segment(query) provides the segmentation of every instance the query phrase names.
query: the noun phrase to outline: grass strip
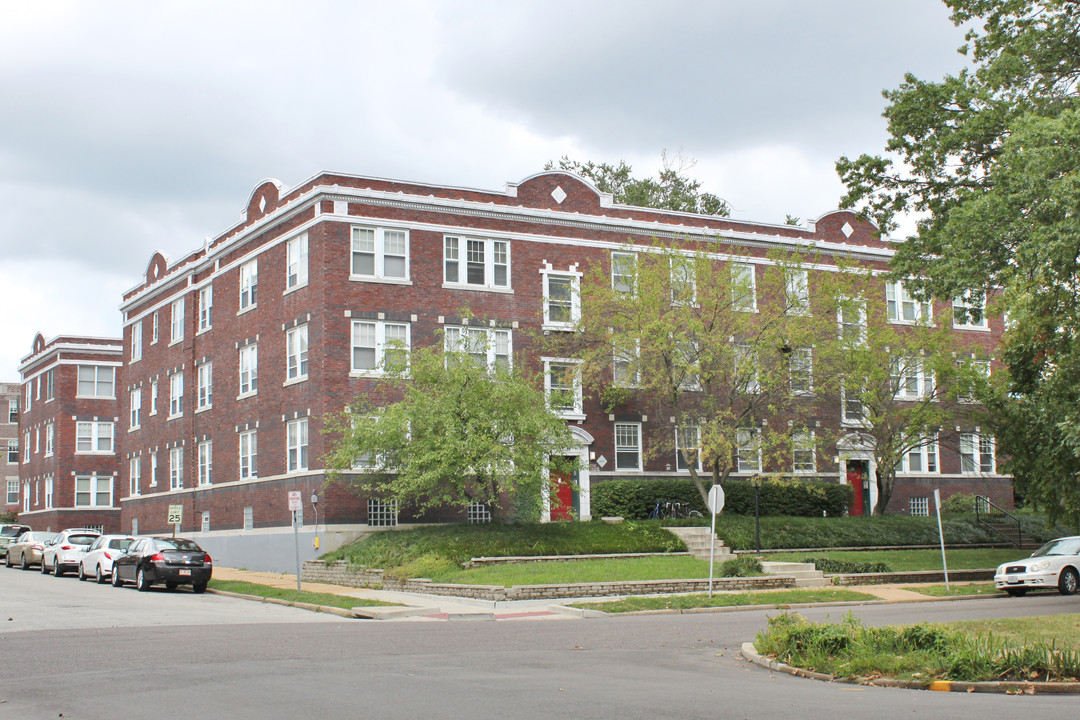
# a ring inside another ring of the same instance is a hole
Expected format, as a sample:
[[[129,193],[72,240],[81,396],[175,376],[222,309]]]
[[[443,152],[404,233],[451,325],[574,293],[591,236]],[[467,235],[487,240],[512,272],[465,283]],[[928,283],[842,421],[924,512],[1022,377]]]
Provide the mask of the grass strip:
[[[903,589],[935,597],[972,596],[983,595],[995,595],[1002,594],[995,587],[993,583],[971,583],[969,584],[951,584],[947,590],[945,584],[908,586]]]
[[[817,589],[813,590],[798,590],[734,593],[718,593],[709,598],[707,594],[697,594],[657,597],[630,597],[620,601],[585,603],[574,603],[573,607],[598,610],[609,613],[620,613],[651,610],[678,609],[682,610],[699,608],[759,605],[784,606],[794,604],[830,602],[854,602],[878,599],[873,595],[845,589]]]
[[[451,568],[432,574],[431,579],[438,582],[503,586],[627,581],[685,579],[706,579],[709,575],[709,562],[687,556],[652,556],[637,558],[616,558],[494,564],[465,569]],[[753,559],[732,563],[716,562],[714,572],[716,577],[737,575],[741,576],[760,575],[760,568],[753,568]]]
[[[779,553],[765,555],[763,559],[772,561],[803,562],[810,558],[828,558],[860,563],[885,563],[895,572],[901,572],[925,570],[942,570],[940,549],[884,550],[868,549],[851,551],[821,550],[805,553]],[[964,549],[946,549],[946,556],[949,569],[979,569],[994,568],[1003,563],[1017,560],[1024,556],[1026,552],[1013,549]]]
[[[400,604],[333,594],[305,591],[299,591],[242,581],[222,580],[211,579],[208,586],[210,589],[269,598],[349,609],[353,607],[368,606],[391,606]]]

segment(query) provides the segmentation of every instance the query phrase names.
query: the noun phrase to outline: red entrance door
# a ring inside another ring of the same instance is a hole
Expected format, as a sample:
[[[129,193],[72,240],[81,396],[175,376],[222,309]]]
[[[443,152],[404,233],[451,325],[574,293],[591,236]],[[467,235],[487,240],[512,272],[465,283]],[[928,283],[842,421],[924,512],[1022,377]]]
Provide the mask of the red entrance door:
[[[849,461],[847,464],[847,482],[853,489],[853,502],[849,512],[850,516],[860,516],[864,515],[865,511],[863,499],[863,490],[864,474],[863,463],[855,461]]]
[[[553,476],[550,504],[550,516],[553,521],[572,519],[573,501],[573,486],[570,472]]]

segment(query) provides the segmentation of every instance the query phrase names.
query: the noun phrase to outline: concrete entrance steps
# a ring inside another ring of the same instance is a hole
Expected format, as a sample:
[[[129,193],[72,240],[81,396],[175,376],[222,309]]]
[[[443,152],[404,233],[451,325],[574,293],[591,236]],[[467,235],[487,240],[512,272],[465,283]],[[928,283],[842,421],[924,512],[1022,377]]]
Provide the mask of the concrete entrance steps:
[[[765,574],[795,578],[795,587],[823,587],[829,585],[822,572],[810,563],[762,561],[762,567]]]
[[[706,527],[665,527],[665,529],[677,535],[683,540],[692,556],[698,559],[709,560],[710,555],[711,533],[710,529]],[[714,560],[721,562],[731,559],[735,557],[731,550],[721,540],[716,539],[714,554]]]

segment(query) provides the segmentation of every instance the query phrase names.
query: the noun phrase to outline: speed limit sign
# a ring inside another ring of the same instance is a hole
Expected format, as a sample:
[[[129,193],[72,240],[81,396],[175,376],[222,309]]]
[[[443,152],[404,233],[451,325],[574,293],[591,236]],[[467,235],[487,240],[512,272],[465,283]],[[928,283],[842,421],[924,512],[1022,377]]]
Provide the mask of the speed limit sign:
[[[172,525],[182,525],[183,505],[179,504],[173,504],[168,506],[168,517],[167,524]]]

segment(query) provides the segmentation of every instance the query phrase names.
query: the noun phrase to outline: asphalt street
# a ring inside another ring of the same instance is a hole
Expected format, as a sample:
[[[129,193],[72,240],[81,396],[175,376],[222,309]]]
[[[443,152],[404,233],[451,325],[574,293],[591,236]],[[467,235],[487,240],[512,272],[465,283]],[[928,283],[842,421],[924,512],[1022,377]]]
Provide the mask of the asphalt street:
[[[773,673],[740,659],[737,648],[755,635],[775,609],[720,613],[531,621],[413,623],[352,620],[225,597],[159,590],[147,593],[0,569],[0,652],[6,663],[0,678],[0,718],[334,718],[786,718],[920,718],[1059,717],[1075,714],[1075,697],[982,695],[900,690],[825,683]],[[872,624],[1080,612],[1080,599],[1045,596],[854,607],[852,612]],[[847,608],[803,610],[811,619],[842,618]]]

